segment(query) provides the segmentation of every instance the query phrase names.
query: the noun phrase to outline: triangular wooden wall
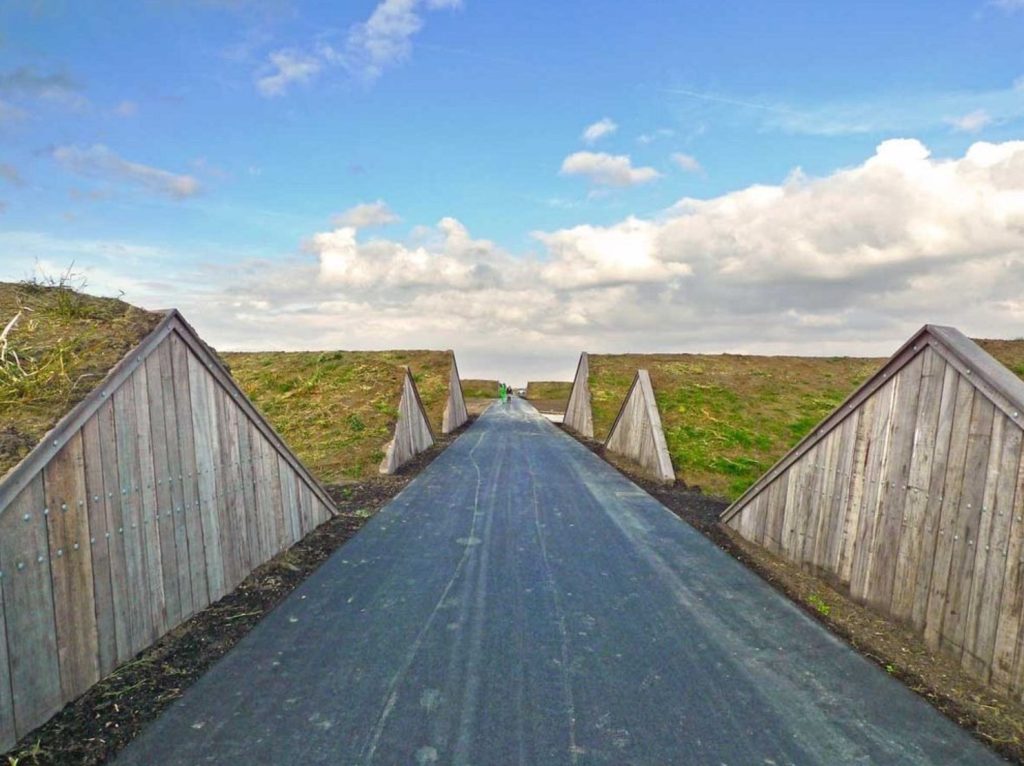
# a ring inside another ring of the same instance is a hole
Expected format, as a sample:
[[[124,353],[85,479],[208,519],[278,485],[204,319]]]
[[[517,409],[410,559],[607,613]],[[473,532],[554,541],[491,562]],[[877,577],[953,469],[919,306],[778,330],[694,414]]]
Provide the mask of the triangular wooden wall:
[[[1024,648],[1020,644],[1024,598],[1024,476],[1022,459],[1024,382],[955,329],[928,325],[912,337],[881,369],[724,512],[722,520],[743,537],[848,587],[852,596],[920,631],[929,645],[958,658],[968,673],[1018,697],[1024,692]]]

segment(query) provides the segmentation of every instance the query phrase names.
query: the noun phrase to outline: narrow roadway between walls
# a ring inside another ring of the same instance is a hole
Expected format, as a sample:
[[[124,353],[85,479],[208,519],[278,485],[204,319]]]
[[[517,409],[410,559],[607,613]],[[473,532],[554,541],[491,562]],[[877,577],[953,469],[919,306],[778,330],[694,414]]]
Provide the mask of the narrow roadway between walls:
[[[894,764],[1001,763],[997,757],[869,661],[856,654],[750,572],[521,400],[495,405],[122,753],[119,764],[270,763],[495,766],[514,764]]]

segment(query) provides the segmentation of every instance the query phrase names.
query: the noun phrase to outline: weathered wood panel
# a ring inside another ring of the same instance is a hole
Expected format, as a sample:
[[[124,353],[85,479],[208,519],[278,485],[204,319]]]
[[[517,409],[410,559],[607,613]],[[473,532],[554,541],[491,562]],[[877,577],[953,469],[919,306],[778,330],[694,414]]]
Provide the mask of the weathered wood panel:
[[[177,314],[173,314],[119,364],[98,390],[75,408],[0,486],[0,749],[9,748],[59,709],[168,631],[221,596],[253,570],[331,515],[330,499],[238,389],[216,359]]]
[[[2,579],[12,702],[15,724],[19,736],[48,718],[63,705],[48,544],[42,473],[29,483],[0,515],[0,558],[6,574]]]
[[[79,433],[62,448],[44,470],[44,484],[49,552],[62,691],[66,699],[76,698],[99,678],[97,637],[92,562],[89,545],[88,513],[84,506],[85,488],[85,471],[81,437]]]
[[[926,327],[894,355],[891,360],[724,513],[723,520],[741,535],[848,588],[853,597],[919,630],[929,646],[955,657],[970,675],[1021,698],[1024,694],[1024,399],[1024,383],[1004,370],[954,329]]]

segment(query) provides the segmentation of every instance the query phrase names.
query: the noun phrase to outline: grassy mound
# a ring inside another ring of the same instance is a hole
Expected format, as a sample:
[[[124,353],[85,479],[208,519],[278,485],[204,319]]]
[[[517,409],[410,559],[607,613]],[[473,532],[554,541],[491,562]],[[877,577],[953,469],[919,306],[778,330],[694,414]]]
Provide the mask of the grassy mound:
[[[235,379],[306,466],[324,483],[336,483],[375,476],[396,423],[404,366],[410,366],[434,433],[440,434],[451,362],[447,351],[332,351],[328,352],[266,352],[221,354]]]
[[[653,355],[590,355],[590,372],[595,438],[605,439],[638,368],[649,369],[663,423],[668,446],[679,480],[713,494],[734,500],[885,362],[880,358],[767,357],[734,355],[657,354]],[[1017,374],[1024,377],[1024,341],[982,341],[978,343]]]
[[[120,300],[91,296],[59,283],[53,285],[32,283],[0,283],[0,333],[17,317],[0,346],[0,475],[4,474],[20,461],[64,415],[95,388],[118,361],[156,327],[163,315],[138,309]]]
[[[564,413],[572,387],[572,382],[556,381],[532,381],[527,384],[525,397],[541,412],[552,413]]]
[[[464,397],[467,399],[493,399],[499,397],[499,381],[493,380],[469,379],[462,379],[461,383],[463,390]]]

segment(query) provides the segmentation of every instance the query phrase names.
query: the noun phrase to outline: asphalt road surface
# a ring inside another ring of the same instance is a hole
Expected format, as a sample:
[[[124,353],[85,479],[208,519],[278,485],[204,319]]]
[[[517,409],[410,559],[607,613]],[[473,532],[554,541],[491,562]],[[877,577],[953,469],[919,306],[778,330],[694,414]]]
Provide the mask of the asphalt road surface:
[[[520,400],[494,406],[124,751],[118,764],[443,764],[491,766],[522,764],[899,764],[1000,763],[996,756],[871,663],[854,653],[758,578]]]

